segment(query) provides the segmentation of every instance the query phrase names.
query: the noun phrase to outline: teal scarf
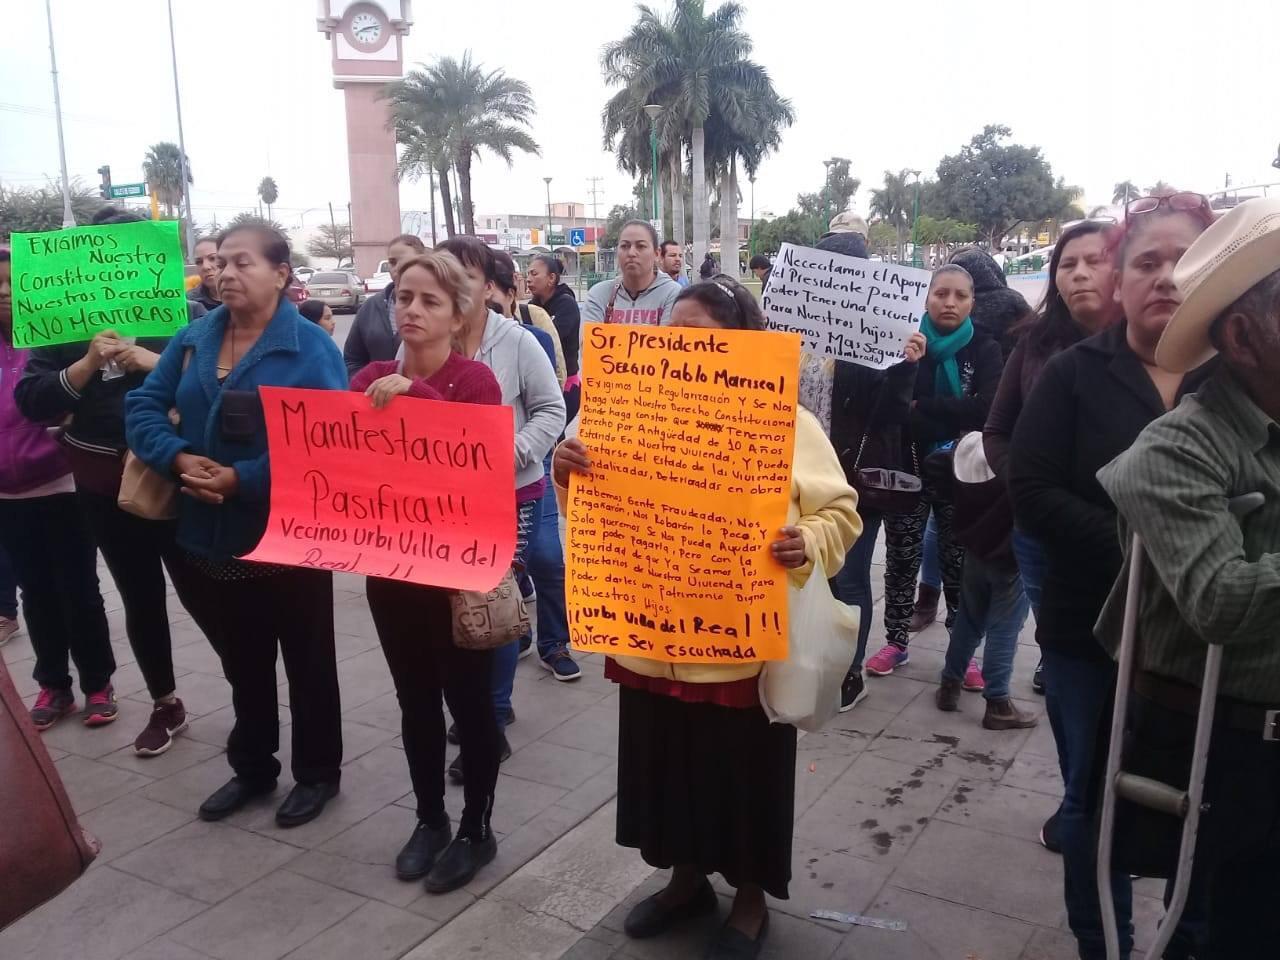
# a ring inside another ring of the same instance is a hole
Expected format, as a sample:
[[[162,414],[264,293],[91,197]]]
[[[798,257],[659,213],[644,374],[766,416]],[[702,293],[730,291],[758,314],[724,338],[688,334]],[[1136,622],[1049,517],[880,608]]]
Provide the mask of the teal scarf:
[[[962,388],[956,356],[973,338],[974,330],[971,318],[967,317],[955,330],[944,334],[935,328],[930,315],[926,312],[922,320],[920,329],[927,341],[926,357],[932,357],[936,364],[935,377],[935,395],[941,397],[961,397]]]

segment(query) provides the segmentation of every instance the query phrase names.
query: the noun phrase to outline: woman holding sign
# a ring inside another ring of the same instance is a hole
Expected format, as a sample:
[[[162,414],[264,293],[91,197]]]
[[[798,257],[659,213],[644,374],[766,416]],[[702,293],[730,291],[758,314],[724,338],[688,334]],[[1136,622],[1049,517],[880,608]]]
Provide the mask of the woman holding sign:
[[[625,922],[626,933],[633,938],[653,937],[684,921],[716,911],[719,901],[706,875],[720,872],[737,890],[733,908],[708,955],[714,957],[756,957],[769,928],[765,894],[786,900],[791,871],[796,729],[790,725],[769,723],[760,705],[758,687],[761,664],[676,664],[630,657],[607,658],[605,676],[620,685],[618,804],[618,844],[639,849],[649,865],[673,869],[668,887],[633,907]],[[802,586],[816,562],[834,574],[861,530],[854,493],[818,420],[798,407],[788,521],[769,548],[775,561],[790,572],[791,585]],[[697,328],[763,330],[765,321],[755,298],[732,278],[722,276],[685,288],[675,300],[671,325]],[[553,475],[563,509],[570,473],[591,471],[590,453],[576,437],[559,445],[553,460]]]
[[[453,644],[451,604],[448,590],[396,580],[368,577],[367,598],[402,710],[402,736],[417,803],[417,825],[396,859],[396,875],[404,881],[424,878],[428,891],[442,894],[464,885],[496,855],[496,840],[489,825],[504,739],[494,715],[490,693],[494,651],[462,649]],[[467,277],[457,259],[445,251],[409,258],[397,268],[395,283],[395,320],[403,346],[402,359],[371,363],[352,379],[351,390],[365,393],[379,409],[398,395],[463,403],[500,404],[503,395],[491,369],[454,351],[452,344],[472,306]],[[444,801],[445,731],[441,694],[447,702],[462,746],[465,803],[457,835],[453,837]]]
[[[289,243],[278,231],[259,224],[228,229],[217,243],[222,305],[175,335],[146,381],[126,398],[126,437],[132,451],[152,469],[180,484],[175,560],[171,572],[177,595],[217,652],[232,690],[235,720],[226,751],[235,776],[200,805],[199,817],[210,821],[224,819],[256,797],[273,792],[281,768],[277,757],[279,726],[275,665],[281,650],[290,691],[294,788],[276,813],[277,824],[286,828],[311,821],[338,791],[342,748],[333,620],[332,576],[328,571],[252,563],[236,559],[254,549],[266,528],[269,506],[270,466],[259,386],[346,389],[347,375],[339,350],[321,328],[303,319],[285,294],[292,278]],[[169,412],[175,408],[180,422],[175,427]]]
[[[970,316],[974,300],[974,281],[962,267],[948,263],[934,272],[927,299],[927,311],[920,326],[928,344],[917,373],[909,425],[912,439],[921,461],[925,493],[913,513],[886,515],[885,626],[887,644],[866,663],[866,673],[883,677],[909,662],[909,630],[916,599],[916,579],[920,567],[924,534],[931,510],[938,519],[939,551],[947,609],[946,628],[951,629],[958,604],[963,550],[955,542],[952,533],[953,507],[943,479],[951,474],[950,449],[963,433],[982,429],[1001,378],[1002,366],[1001,348],[984,329],[975,325]]]

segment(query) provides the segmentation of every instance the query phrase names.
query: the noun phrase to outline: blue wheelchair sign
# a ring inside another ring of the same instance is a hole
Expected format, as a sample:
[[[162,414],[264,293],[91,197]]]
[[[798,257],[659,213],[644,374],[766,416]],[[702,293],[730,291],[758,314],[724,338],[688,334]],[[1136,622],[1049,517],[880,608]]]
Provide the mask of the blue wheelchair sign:
[[[569,245],[573,247],[580,247],[585,245],[586,241],[586,233],[585,228],[571,228],[569,231]]]

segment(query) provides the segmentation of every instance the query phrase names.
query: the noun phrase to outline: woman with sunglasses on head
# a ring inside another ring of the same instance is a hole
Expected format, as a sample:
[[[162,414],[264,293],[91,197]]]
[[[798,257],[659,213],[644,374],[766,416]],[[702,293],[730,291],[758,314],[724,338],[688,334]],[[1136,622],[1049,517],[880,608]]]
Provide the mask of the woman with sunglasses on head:
[[[758,698],[759,664],[676,664],[622,656],[606,659],[605,675],[620,686],[617,842],[638,849],[648,865],[673,871],[667,887],[633,907],[624,924],[630,938],[653,938],[680,923],[716,911],[719,900],[706,875],[718,872],[738,890],[728,919],[706,956],[714,958],[756,957],[769,928],[765,894],[786,900],[791,871],[796,729],[788,724],[769,724]],[[803,408],[797,410],[789,518],[771,546],[772,557],[789,572],[791,585],[802,586],[817,561],[829,575],[836,572],[860,531],[856,497],[818,420]],[[674,302],[670,324],[692,328],[764,330],[764,318],[754,297],[732,278],[721,276],[684,288]],[[570,472],[590,472],[590,451],[575,437],[560,444],[553,459],[553,476],[563,512]]]
[[[1155,349],[1181,298],[1173,280],[1173,268],[1191,243],[1212,223],[1213,215],[1204,196],[1172,191],[1130,202],[1124,225],[1111,236],[1108,250],[1115,263],[1114,299],[1123,313],[1119,321],[1046,361],[1016,421],[1008,454],[1008,475],[1017,527],[1039,542],[1047,556],[1036,634],[1043,656],[1047,706],[1064,771],[1064,794],[1059,814],[1068,918],[1083,960],[1105,957],[1090,820],[1096,804],[1097,762],[1105,757],[1104,740],[1117,671],[1114,662],[1093,636],[1094,625],[1123,564],[1115,508],[1096,478],[1097,471],[1129,447],[1146,425],[1172,408],[1182,396],[1195,391],[1209,373],[1208,365],[1185,375],[1168,373],[1155,365]],[[1127,874],[1113,876],[1114,904],[1127,958],[1132,947],[1132,888]],[[1091,320],[1101,324],[1106,312],[1099,305]]]
[[[916,582],[922,558],[925,530],[931,510],[937,519],[939,557],[950,631],[958,604],[963,551],[952,536],[953,507],[940,476],[951,469],[945,451],[965,432],[982,429],[1003,369],[1000,347],[988,332],[974,324],[970,315],[973,304],[973,282],[968,272],[956,264],[947,264],[934,271],[926,302],[927,310],[920,327],[928,344],[916,375],[909,426],[923,484],[922,494],[914,512],[885,516],[886,554],[884,620],[887,644],[866,662],[866,673],[883,677],[909,662],[909,630],[916,602]],[[926,459],[935,453],[938,470],[927,469]]]

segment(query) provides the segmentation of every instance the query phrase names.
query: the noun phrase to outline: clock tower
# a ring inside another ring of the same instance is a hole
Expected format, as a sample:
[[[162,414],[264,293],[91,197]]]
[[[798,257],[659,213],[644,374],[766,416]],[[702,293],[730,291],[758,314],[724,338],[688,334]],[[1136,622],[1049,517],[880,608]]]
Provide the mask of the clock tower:
[[[355,270],[362,279],[371,276],[384,256],[387,243],[401,232],[395,135],[390,125],[390,107],[381,97],[385,85],[403,76],[403,40],[412,25],[411,0],[318,0],[317,28],[331,41],[334,86],[344,91]]]

